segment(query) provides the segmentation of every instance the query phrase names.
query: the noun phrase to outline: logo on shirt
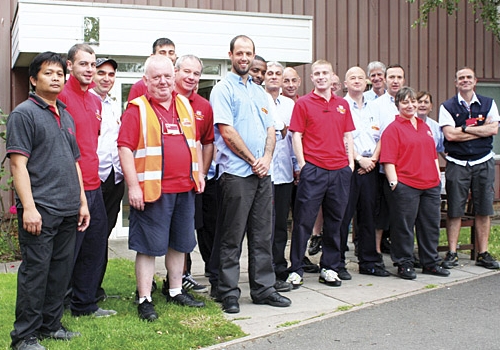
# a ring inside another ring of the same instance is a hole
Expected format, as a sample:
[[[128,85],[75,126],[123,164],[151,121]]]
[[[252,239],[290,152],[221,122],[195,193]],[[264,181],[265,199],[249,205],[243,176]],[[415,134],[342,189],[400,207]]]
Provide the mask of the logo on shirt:
[[[266,114],[268,114],[268,110],[266,108],[262,107],[261,110],[263,112]]]
[[[337,111],[341,114],[345,114],[346,113],[346,109],[341,105],[337,107]]]
[[[75,136],[75,134],[74,130],[69,127],[67,129],[69,134]]]
[[[431,130],[428,130],[427,132],[428,136],[431,136],[429,137],[433,138],[433,135]]]
[[[195,118],[198,120],[204,120],[204,116],[202,112],[198,110],[195,113]]]
[[[101,121],[102,119],[101,115],[100,114],[99,110],[96,110],[95,117],[96,115],[97,120]]]

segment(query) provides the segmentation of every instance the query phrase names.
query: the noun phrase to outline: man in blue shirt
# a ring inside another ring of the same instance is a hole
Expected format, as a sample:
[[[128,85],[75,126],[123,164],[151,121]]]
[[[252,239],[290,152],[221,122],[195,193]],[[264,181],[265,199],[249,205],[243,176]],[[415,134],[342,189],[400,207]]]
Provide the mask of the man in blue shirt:
[[[238,286],[240,268],[239,264],[244,234],[248,236],[250,293],[254,303],[283,307],[289,306],[292,302],[274,290],[275,277],[272,264],[271,238],[272,232],[272,185],[269,173],[275,142],[275,131],[269,109],[268,99],[263,89],[254,83],[248,73],[255,55],[255,47],[251,38],[241,35],[231,39],[229,56],[232,66],[231,71],[226,78],[216,85],[212,91],[210,99],[214,114],[215,142],[218,151],[216,161],[219,167],[219,181],[221,189],[220,208],[217,225],[220,237],[220,256],[218,290],[218,298],[222,301],[224,311],[228,313],[239,313],[238,300],[241,292]]]

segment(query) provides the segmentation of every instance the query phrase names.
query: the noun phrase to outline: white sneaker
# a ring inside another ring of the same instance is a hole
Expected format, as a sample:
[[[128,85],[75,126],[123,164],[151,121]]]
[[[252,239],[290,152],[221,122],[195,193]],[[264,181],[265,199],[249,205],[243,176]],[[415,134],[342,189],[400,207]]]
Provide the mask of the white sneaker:
[[[322,268],[320,272],[319,282],[331,286],[337,287],[341,286],[342,282],[335,271],[328,269]]]
[[[303,283],[303,279],[298,273],[294,272],[293,272],[291,273],[290,273],[286,281],[292,285],[293,289],[296,289],[300,287]]]

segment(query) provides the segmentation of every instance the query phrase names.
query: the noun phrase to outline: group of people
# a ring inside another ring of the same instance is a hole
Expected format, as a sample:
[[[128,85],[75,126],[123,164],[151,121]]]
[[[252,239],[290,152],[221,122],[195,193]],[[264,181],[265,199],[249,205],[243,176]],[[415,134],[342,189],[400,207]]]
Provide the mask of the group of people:
[[[69,51],[66,63],[57,53],[45,52],[35,57],[29,68],[31,95],[10,114],[7,126],[7,153],[11,162],[19,220],[19,239],[23,260],[19,269],[15,321],[11,335],[13,349],[45,349],[37,340],[49,337],[68,340],[81,335],[60,324],[66,299],[73,316],[109,317],[117,312],[100,308],[97,303],[107,297],[101,285],[107,265],[107,240],[116,222],[126,183],[130,207],[129,248],[135,251],[136,295],[139,319],[154,321],[159,317],[153,305],[155,257],[165,256],[166,277],[161,290],[167,301],[191,307],[205,306],[187,290],[206,291],[190,274],[190,253],[198,243],[211,286],[210,294],[228,314],[240,312],[240,260],[245,234],[248,242],[250,296],[254,303],[288,308],[292,300],[280,294],[302,286],[309,237],[322,226],[319,282],[336,288],[352,277],[346,267],[345,251],[351,222],[356,236],[359,274],[388,277],[380,250],[384,230],[390,232],[391,256],[402,279],[415,279],[414,231],[417,238],[419,262],[423,273],[446,277],[458,259],[456,251],[461,219],[470,190],[474,202],[478,247],[477,265],[496,270],[498,264],[487,250],[493,204],[494,165],[492,143],[500,119],[495,101],[473,92],[477,81],[473,69],[463,67],[456,72],[457,95],[441,105],[438,124],[430,118],[432,96],[404,86],[405,76],[402,66],[370,62],[366,75],[362,67],[350,67],[344,76],[345,96],[341,98],[342,86],[329,61],[319,60],[311,64],[312,91],[301,98],[297,93],[302,80],[293,68],[258,57],[253,40],[241,34],[231,40],[228,54],[232,70],[212,89],[209,102],[196,93],[203,68],[202,60],[193,55],[177,57],[174,42],[165,38],[156,39],[142,79],[131,88],[125,113],[109,95],[119,65],[111,58],[97,58],[91,46],[76,43]],[[438,154],[446,159],[447,227],[449,250],[443,262],[437,252],[440,220],[441,184]],[[290,207],[293,215],[289,264],[285,255]],[[368,78],[373,87],[365,92]],[[71,76],[65,84],[66,68]]]

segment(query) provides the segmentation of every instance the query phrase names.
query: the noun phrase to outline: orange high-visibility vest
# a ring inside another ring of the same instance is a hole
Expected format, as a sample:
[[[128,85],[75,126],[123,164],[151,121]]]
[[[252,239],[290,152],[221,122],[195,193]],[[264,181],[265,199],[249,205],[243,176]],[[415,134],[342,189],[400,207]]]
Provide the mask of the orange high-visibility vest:
[[[161,183],[163,176],[163,157],[162,132],[160,123],[156,114],[145,96],[141,96],[129,102],[138,106],[140,111],[140,132],[139,141],[137,149],[134,153],[135,166],[138,178],[143,194],[145,202],[155,202],[161,195]],[[178,94],[177,93],[175,101],[175,107],[179,117],[179,121],[182,131],[191,154],[191,172],[190,176],[195,183],[195,189],[199,190],[198,165],[198,156],[196,148],[196,127],[194,115],[188,99]]]

